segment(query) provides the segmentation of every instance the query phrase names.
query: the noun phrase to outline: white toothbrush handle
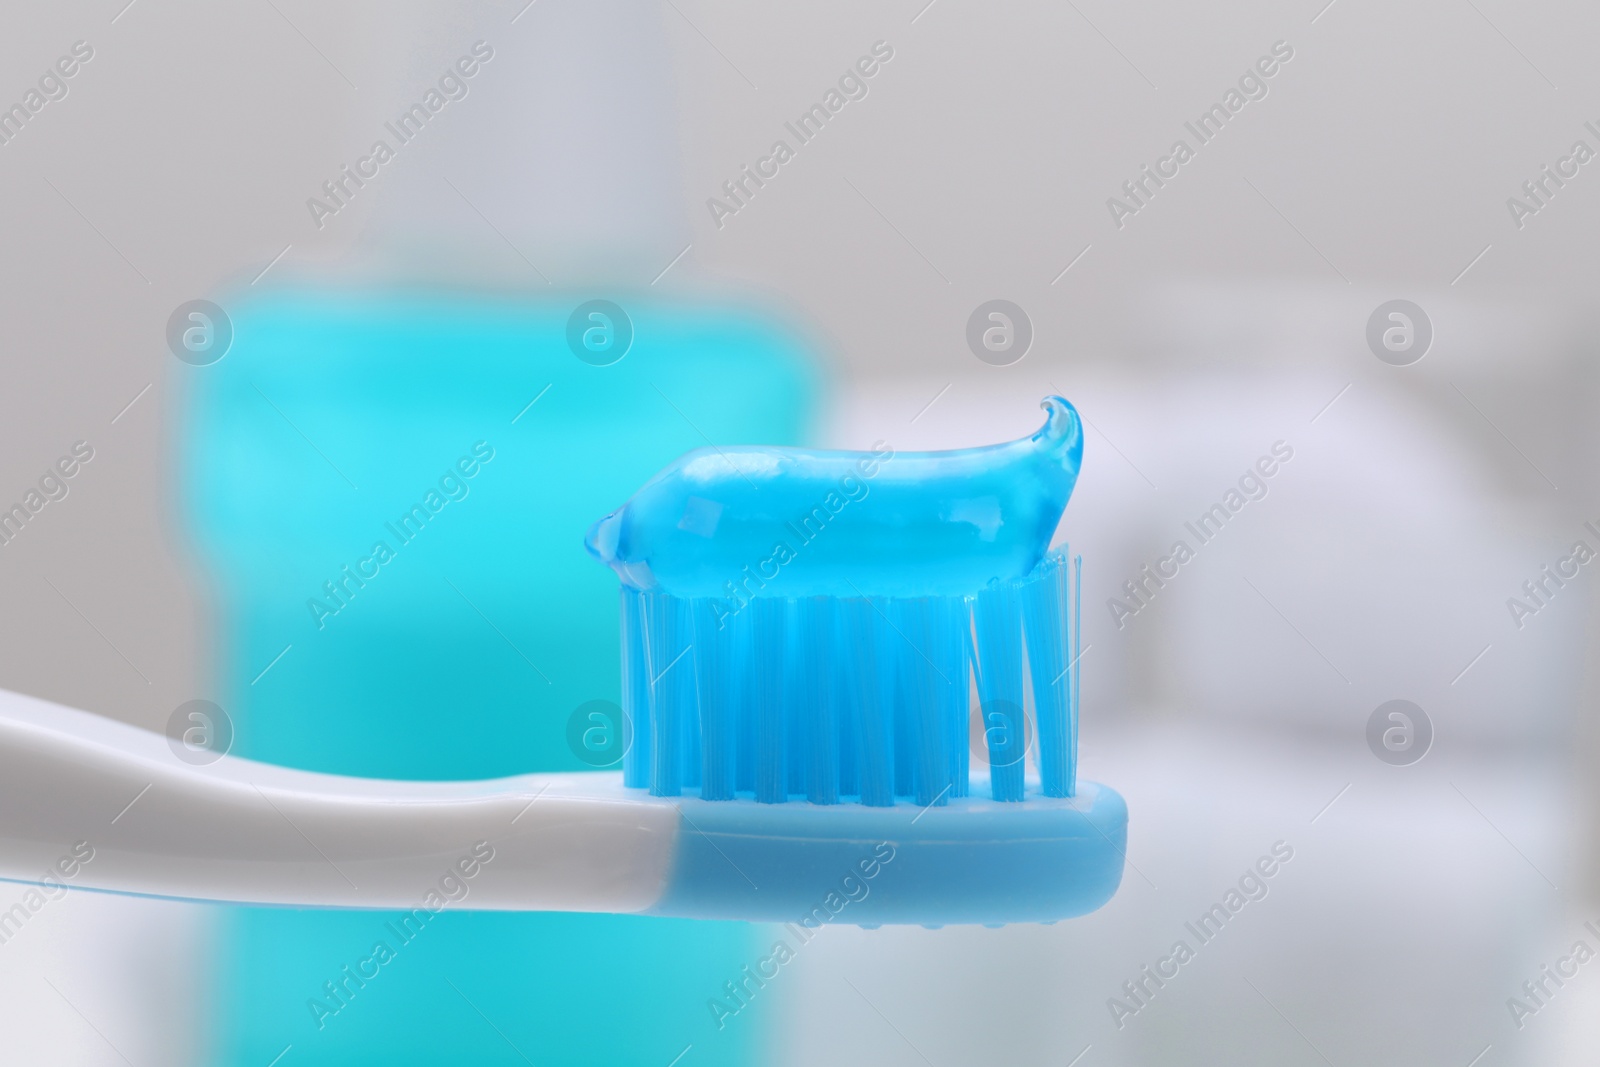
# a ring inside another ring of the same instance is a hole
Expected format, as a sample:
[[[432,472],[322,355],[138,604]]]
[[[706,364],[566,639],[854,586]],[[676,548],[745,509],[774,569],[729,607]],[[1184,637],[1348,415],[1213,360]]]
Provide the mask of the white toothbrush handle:
[[[311,773],[225,756],[203,767],[180,760],[163,735],[0,689],[0,879],[69,886],[167,897],[312,907],[418,908],[436,902],[459,908],[632,912],[649,908],[663,893],[680,818],[674,805],[622,789],[620,773],[548,774],[469,782],[390,781]]]

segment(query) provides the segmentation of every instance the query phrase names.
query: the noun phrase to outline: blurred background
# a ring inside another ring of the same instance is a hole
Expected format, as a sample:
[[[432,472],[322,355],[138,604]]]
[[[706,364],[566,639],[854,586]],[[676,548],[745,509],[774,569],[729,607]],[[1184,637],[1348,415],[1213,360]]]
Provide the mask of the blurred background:
[[[1595,724],[1596,579],[1574,550],[1600,552],[1593,241],[1600,218],[1600,78],[1585,51],[1598,17],[1575,2],[1044,3],[743,4],[690,0],[95,2],[14,6],[0,35],[0,260],[0,504],[10,508],[81,442],[93,455],[0,546],[0,685],[162,731],[187,700],[222,706],[241,754],[314,769],[405,777],[471,777],[583,766],[565,746],[567,717],[584,700],[618,698],[614,580],[580,551],[581,532],[670,458],[707,442],[946,449],[1031,433],[1044,393],[1070,397],[1089,424],[1083,475],[1059,535],[1085,556],[1082,770],[1129,800],[1129,865],[1120,894],[1098,914],[1050,927],[830,930],[720,1031],[704,1004],[770,934],[737,923],[455,914],[321,1029],[305,1002],[369,941],[382,916],[234,909],[71,893],[0,945],[0,1058],[38,1064],[601,1063],[1582,1064],[1600,1051],[1600,965],[1559,964],[1600,951],[1600,733]],[[322,589],[478,441],[495,450],[466,495],[346,604]],[[1294,855],[1246,910],[1141,1006],[1124,991],[1275,845]],[[634,335],[624,358],[600,367],[567,344],[569,316],[596,298],[621,307]],[[1236,490],[1251,496],[1204,545],[1188,527]],[[1181,539],[1197,551],[1159,586],[1144,577]],[[1406,700],[1410,745],[1383,746],[1392,700]],[[1240,481],[1266,456],[1279,459],[1261,494]],[[214,336],[182,343],[200,299]]]

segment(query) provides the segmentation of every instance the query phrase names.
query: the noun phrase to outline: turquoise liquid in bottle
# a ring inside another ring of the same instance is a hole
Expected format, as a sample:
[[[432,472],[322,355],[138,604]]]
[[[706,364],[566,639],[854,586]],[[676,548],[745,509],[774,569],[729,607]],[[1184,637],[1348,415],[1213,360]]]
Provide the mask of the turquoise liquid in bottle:
[[[585,702],[620,700],[616,581],[584,554],[585,528],[676,455],[711,442],[799,442],[817,388],[805,346],[769,320],[738,308],[619,300],[634,332],[626,356],[608,367],[582,362],[567,345],[567,317],[589,294],[533,301],[422,293],[280,293],[229,306],[236,339],[220,363],[182,370],[188,397],[177,446],[183,522],[213,589],[216,694],[236,725],[235,753],[259,760],[342,774],[424,779],[475,778],[589,766],[569,740],[569,718]],[[744,1065],[762,1060],[762,1004],[717,1029],[705,1004],[771,941],[758,926],[614,916],[472,912],[446,907],[437,914],[225,908],[217,969],[213,1065],[358,1065],[667,1063],[692,1043],[694,1063]],[[471,894],[471,879],[444,880],[457,856],[440,856],[440,879],[416,893]]]

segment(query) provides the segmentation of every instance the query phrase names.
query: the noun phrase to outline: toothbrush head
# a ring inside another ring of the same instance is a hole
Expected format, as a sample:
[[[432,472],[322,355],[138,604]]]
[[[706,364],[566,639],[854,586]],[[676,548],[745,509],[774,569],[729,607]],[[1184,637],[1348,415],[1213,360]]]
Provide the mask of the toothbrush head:
[[[757,868],[827,867],[874,835],[908,848],[915,882],[967,888],[931,912],[874,905],[887,914],[969,914],[981,917],[942,921],[1014,921],[1044,913],[1060,918],[1099,906],[1120,881],[1127,810],[1114,792],[1098,786],[1079,794],[1076,777],[1080,562],[1049,546],[1076,482],[1084,445],[1081,418],[1064,398],[1046,397],[1044,427],[1019,441],[946,452],[899,452],[882,440],[866,453],[747,447],[696,450],[675,461],[589,531],[587,548],[622,578],[623,708],[634,729],[623,769],[627,785],[685,800],[686,843],[702,818],[724,869],[735,852]],[[973,778],[973,762],[988,765],[987,783]]]

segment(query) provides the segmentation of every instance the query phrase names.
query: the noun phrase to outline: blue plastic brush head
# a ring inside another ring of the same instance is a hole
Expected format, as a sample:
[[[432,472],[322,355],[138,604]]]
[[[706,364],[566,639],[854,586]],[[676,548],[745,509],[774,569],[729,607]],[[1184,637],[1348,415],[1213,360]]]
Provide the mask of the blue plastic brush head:
[[[899,798],[934,806],[969,794],[974,690],[991,796],[1018,802],[1031,790],[1056,798],[1075,793],[1077,566],[1048,547],[1077,479],[1082,451],[1081,420],[1068,401],[1049,396],[1042,430],[1017,442],[946,452],[903,453],[881,443],[868,453],[743,447],[692,451],[650,480],[626,505],[591,528],[587,547],[621,576],[625,711],[633,722],[633,742],[625,761],[626,782],[666,797],[697,790],[701,798],[893,806]],[[1029,784],[1027,752],[1037,747],[1037,784]]]

